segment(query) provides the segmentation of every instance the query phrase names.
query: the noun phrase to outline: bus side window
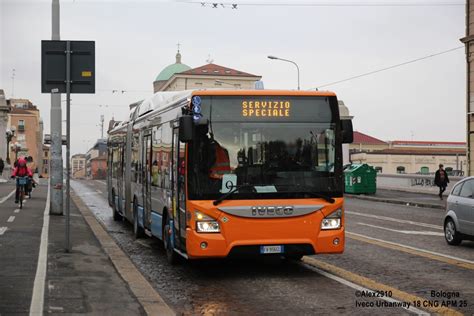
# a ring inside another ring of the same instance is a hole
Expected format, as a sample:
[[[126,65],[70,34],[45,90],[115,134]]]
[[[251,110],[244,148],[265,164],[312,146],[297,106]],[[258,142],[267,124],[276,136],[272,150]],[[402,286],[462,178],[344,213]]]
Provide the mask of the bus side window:
[[[131,181],[135,183],[139,183],[139,148],[138,143],[139,141],[138,134],[134,134],[133,136],[132,145],[132,150],[131,157],[132,155],[132,159],[131,169],[132,167],[131,174]]]
[[[162,147],[163,149],[161,157],[162,161],[162,170],[161,174],[162,180],[162,187],[166,189],[171,189],[171,163],[172,159],[171,155],[172,149],[172,128],[168,125],[163,128],[162,135]]]
[[[161,171],[162,165],[161,156],[161,140],[162,126],[158,127],[153,127],[152,134],[152,159],[151,182],[152,186],[161,187]]]

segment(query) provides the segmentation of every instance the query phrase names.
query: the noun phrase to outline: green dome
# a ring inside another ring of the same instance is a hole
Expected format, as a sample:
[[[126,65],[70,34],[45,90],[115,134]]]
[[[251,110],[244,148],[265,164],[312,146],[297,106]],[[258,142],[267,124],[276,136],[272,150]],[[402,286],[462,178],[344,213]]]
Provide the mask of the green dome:
[[[166,81],[170,79],[174,74],[189,70],[192,68],[182,63],[176,63],[168,66],[161,71],[156,78],[155,81]]]

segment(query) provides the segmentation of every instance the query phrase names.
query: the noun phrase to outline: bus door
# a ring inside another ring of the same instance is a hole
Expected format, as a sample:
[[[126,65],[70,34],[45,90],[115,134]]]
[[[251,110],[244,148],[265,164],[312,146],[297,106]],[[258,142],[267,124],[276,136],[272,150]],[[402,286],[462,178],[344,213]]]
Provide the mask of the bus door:
[[[151,138],[151,134],[147,134],[144,136],[143,159],[142,159],[144,166],[144,175],[143,184],[142,189],[143,187],[144,209],[144,223],[145,227],[149,227],[151,212],[151,201],[152,197],[151,190],[151,180],[152,182],[151,175],[152,166],[151,157],[152,159],[151,144],[152,140]]]
[[[123,184],[123,147],[121,143],[119,143],[116,148],[118,161],[115,162],[116,166],[116,174],[117,180],[116,184],[117,188],[118,204],[118,208],[123,215],[124,213],[124,205],[123,201],[124,197]]]
[[[182,250],[185,250],[186,234],[186,216],[185,183],[185,143],[179,141],[178,132],[180,128],[174,128],[173,132],[172,173],[172,198],[174,210],[173,211],[175,234],[179,233],[179,237],[174,240]]]
[[[119,144],[120,148],[121,163],[120,167],[119,176],[118,186],[120,193],[122,212],[125,217],[126,217],[126,209],[125,182],[125,169],[126,165],[125,158],[125,143]]]
[[[109,205],[112,205],[113,201],[112,200],[112,178],[113,174],[112,169],[113,171],[113,164],[112,166],[113,160],[113,148],[111,144],[109,142],[108,147],[107,166],[107,181],[108,199]]]

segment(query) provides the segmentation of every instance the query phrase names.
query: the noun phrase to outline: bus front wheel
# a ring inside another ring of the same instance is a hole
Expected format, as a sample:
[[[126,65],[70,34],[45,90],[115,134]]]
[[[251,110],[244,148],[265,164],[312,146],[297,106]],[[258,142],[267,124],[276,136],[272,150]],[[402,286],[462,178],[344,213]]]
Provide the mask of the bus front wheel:
[[[302,259],[303,255],[297,254],[288,254],[290,255],[286,255],[283,257],[287,260],[292,261],[300,261]]]
[[[169,223],[165,225],[163,235],[163,240],[168,262],[172,265],[173,265],[177,264],[178,260],[177,254],[176,253],[173,249],[171,242],[171,228],[169,224]]]

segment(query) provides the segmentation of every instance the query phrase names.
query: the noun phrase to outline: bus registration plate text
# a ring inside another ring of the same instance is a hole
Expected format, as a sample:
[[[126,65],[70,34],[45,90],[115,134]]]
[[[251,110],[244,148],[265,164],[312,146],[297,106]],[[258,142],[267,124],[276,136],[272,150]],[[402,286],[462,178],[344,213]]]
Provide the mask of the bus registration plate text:
[[[282,245],[272,245],[270,246],[260,246],[260,253],[263,254],[268,254],[283,253],[284,251],[284,246]]]

